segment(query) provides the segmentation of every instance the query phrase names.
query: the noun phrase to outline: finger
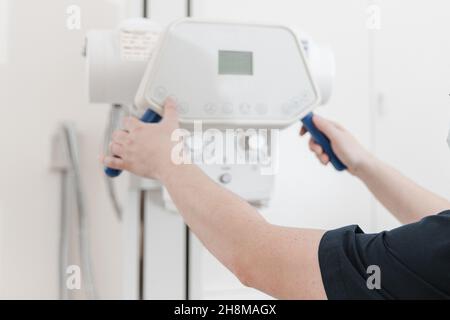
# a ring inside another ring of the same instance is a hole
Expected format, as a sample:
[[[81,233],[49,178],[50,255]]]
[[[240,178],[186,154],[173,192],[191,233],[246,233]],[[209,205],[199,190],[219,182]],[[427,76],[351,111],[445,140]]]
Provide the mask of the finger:
[[[134,130],[142,124],[137,118],[133,117],[125,117],[123,120],[123,126],[125,130],[130,131]]]
[[[340,130],[338,126],[334,123],[320,116],[316,115],[313,116],[313,121],[316,127],[325,134],[328,138],[332,139],[338,132]]]
[[[310,150],[318,155],[322,154],[323,152],[323,148],[318,144],[311,138],[309,141],[309,146]]]
[[[112,141],[115,143],[120,144],[122,145],[127,144],[129,137],[129,133],[123,130],[117,130],[113,132],[112,137]]]
[[[302,136],[306,134],[307,133],[307,129],[303,126],[302,125],[300,132],[300,136]]]
[[[320,155],[319,158],[322,164],[326,165],[327,163],[328,165],[329,160],[329,156],[325,153],[324,153]]]
[[[164,114],[163,121],[171,123],[178,122],[178,114],[176,108],[176,104],[173,99],[168,98],[165,103],[164,106]]]
[[[110,150],[112,155],[117,156],[123,158],[125,151],[124,152],[124,147],[122,145],[112,142],[110,145]]]
[[[106,156],[104,157],[103,157],[102,161],[105,166],[114,169],[125,170],[125,163],[123,159],[112,156]]]
[[[323,164],[322,160],[320,155],[316,154],[316,157],[318,161],[322,164]]]

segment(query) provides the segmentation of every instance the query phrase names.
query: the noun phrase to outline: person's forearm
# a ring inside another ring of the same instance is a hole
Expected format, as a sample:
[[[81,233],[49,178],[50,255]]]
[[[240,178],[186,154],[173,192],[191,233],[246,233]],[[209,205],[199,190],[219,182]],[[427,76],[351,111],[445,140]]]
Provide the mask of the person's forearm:
[[[278,298],[326,298],[321,278],[318,257],[318,248],[320,240],[324,232],[319,230],[288,228],[276,226],[267,223],[257,210],[236,195],[225,189],[213,181],[194,165],[179,165],[170,167],[160,179],[167,189],[185,221],[207,249],[246,285],[253,287]]]
[[[355,174],[361,179],[380,202],[402,223],[409,223],[417,221],[426,216],[438,213],[442,211],[450,208],[450,202],[443,198],[425,189],[409,179],[393,168],[371,155],[358,169]]]
[[[214,255],[227,267],[232,271],[236,273],[236,260],[240,258],[235,256],[241,251],[247,250],[246,246],[255,246],[259,242],[260,230],[266,227],[267,223],[255,209],[235,195],[218,185],[207,176],[195,165],[175,165],[160,178],[171,196],[171,197],[186,222],[192,230]],[[253,234],[252,238],[249,234],[250,230]]]

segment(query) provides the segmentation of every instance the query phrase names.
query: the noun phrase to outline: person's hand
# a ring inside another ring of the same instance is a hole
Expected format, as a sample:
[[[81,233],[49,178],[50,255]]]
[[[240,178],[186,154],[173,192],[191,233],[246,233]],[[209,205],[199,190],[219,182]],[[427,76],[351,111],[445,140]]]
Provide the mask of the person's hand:
[[[333,150],[337,156],[347,167],[348,171],[352,174],[356,175],[361,167],[363,165],[369,161],[371,157],[370,153],[344,128],[340,125],[317,115],[313,115],[313,121],[316,127],[326,135],[329,139]],[[324,152],[322,147],[311,138],[310,137],[309,146],[310,150],[315,153],[320,162],[325,165],[329,163],[329,156]],[[305,135],[307,131],[303,126],[300,132],[301,136]]]
[[[158,123],[145,123],[133,117],[128,117],[124,119],[124,130],[118,130],[113,133],[110,145],[110,156],[102,156],[101,159],[104,165],[111,168],[129,171],[137,175],[149,178],[161,179],[170,169],[173,164],[171,157],[172,149],[176,142],[171,139],[172,134],[178,127],[178,118],[175,103],[170,100],[165,102],[163,119]]]

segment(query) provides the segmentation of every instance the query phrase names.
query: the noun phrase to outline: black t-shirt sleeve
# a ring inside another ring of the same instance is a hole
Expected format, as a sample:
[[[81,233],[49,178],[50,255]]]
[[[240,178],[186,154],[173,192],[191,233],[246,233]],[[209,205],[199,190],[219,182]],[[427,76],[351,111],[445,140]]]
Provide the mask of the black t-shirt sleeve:
[[[450,299],[450,211],[446,211],[439,214],[427,217],[418,222],[402,226],[398,228],[376,234],[365,234],[358,226],[354,225],[326,232],[322,238],[319,247],[319,262],[325,291],[329,299]],[[369,266],[379,267],[381,288],[368,289],[367,279],[374,274]]]

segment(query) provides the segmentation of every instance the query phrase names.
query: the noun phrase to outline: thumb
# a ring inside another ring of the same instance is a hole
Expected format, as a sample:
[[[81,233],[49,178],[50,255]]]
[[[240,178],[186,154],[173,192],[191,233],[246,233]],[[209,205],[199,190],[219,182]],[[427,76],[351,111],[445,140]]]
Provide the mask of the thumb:
[[[164,105],[164,112],[163,121],[172,123],[173,122],[178,122],[178,115],[175,102],[172,99],[168,98]]]
[[[314,115],[312,120],[313,120],[315,126],[321,131],[331,140],[338,134],[339,130],[338,126],[334,123],[333,122],[322,117],[317,115]]]

